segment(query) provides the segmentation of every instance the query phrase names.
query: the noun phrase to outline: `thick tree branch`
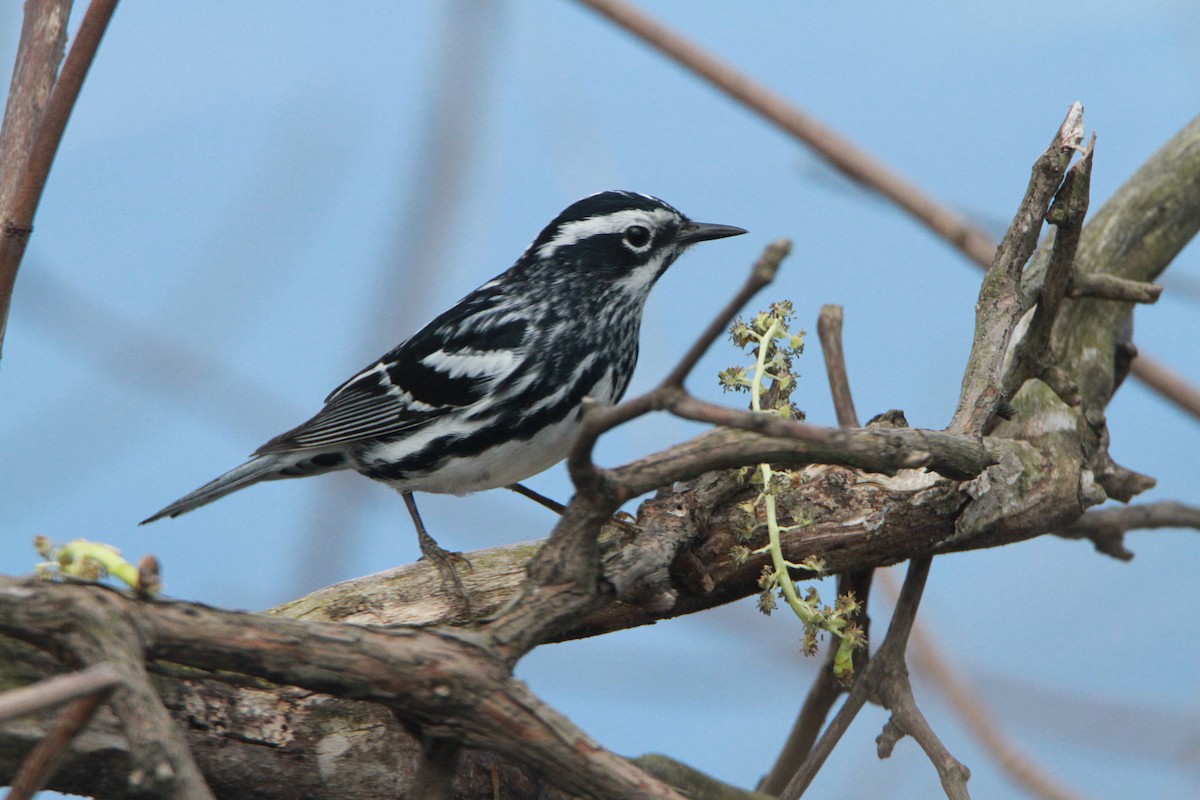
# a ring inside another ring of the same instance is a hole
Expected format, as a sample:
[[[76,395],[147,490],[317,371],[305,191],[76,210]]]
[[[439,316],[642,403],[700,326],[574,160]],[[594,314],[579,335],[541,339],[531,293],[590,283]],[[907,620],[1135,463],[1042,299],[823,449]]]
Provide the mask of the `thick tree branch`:
[[[273,682],[383,704],[407,724],[434,738],[454,738],[464,746],[487,748],[526,765],[567,791],[598,798],[679,800],[677,793],[605,750],[540,701],[482,646],[481,636],[410,628],[387,631],[216,610],[190,603],[135,602],[101,587],[37,584],[0,577],[0,631],[54,650],[60,641],[81,642],[90,650],[97,630],[107,629],[117,618],[130,628],[130,636],[145,643],[146,656],[205,670],[226,670],[235,665],[238,672]],[[117,704],[116,709],[126,727],[139,724]]]

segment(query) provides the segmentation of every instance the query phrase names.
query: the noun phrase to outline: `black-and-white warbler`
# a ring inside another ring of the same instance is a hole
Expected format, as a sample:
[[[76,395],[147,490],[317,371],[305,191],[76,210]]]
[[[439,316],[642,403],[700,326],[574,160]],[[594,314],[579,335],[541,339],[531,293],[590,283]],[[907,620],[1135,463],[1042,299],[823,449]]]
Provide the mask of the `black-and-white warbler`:
[[[425,531],[410,493],[417,491],[458,494],[513,485],[566,458],[579,427],[583,398],[590,397],[603,404],[615,403],[626,390],[635,367],[643,306],[654,283],[686,248],[698,242],[743,234],[742,228],[693,222],[662,200],[636,193],[611,190],[584,198],[565,209],[538,236],[509,270],[482,285],[406,341],[332,391],[318,415],[258,448],[252,459],[157,512],[143,522],[179,515],[259,481],[308,476],[348,468],[392,486],[403,494],[427,556],[445,556]]]

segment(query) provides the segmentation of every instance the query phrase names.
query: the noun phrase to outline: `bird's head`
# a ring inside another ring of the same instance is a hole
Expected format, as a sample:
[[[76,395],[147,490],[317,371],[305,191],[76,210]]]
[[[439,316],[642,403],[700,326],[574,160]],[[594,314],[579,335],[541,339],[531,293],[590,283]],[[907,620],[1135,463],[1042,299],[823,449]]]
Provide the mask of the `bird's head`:
[[[744,229],[731,226],[693,222],[672,206],[652,196],[624,191],[606,191],[583,198],[566,208],[535,239],[522,259],[526,267],[554,270],[558,278],[579,278],[606,283],[643,299],[655,282],[684,250],[695,243],[747,233]]]

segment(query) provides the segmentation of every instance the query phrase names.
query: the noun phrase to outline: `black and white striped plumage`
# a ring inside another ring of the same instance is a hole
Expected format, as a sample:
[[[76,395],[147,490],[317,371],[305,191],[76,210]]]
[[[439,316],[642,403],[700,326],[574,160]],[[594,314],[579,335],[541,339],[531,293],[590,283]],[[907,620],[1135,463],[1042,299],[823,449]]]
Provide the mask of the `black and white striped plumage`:
[[[694,223],[665,202],[643,194],[609,191],[587,197],[568,207],[544,229],[511,268],[471,293],[400,345],[335,389],[317,416],[259,447],[251,460],[159,511],[144,522],[179,515],[258,481],[297,477],[350,468],[406,493],[417,491],[459,494],[514,484],[555,464],[567,455],[578,428],[584,396],[605,404],[617,402],[627,387],[635,367],[643,305],[654,283],[687,247],[697,242],[745,233],[741,228]]]

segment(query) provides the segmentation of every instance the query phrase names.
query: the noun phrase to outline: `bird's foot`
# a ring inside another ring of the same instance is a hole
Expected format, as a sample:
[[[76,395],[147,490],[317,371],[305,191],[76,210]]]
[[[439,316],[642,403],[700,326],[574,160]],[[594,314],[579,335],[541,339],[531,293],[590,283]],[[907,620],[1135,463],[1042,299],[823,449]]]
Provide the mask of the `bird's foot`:
[[[464,568],[467,572],[471,571],[470,561],[460,552],[443,549],[424,529],[418,531],[419,544],[423,559],[428,561],[436,567],[444,581],[450,581],[463,605],[465,616],[469,619],[474,619],[474,613],[470,599],[459,573],[459,568]]]

